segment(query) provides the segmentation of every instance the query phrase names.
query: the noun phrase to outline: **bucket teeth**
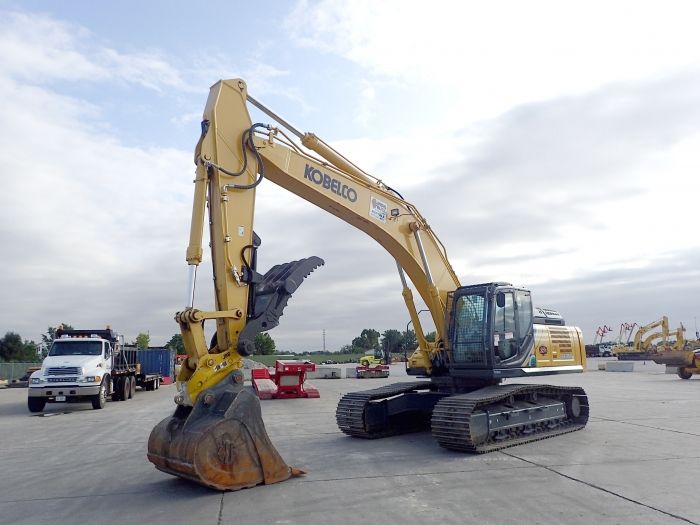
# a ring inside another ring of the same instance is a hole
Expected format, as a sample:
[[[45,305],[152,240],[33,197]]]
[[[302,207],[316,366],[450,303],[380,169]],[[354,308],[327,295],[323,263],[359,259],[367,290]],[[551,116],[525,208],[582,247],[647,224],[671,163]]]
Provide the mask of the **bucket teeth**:
[[[249,389],[227,380],[200,395],[194,408],[178,407],[174,415],[163,420],[152,430],[148,443],[148,458],[158,469],[170,474],[192,480],[203,485],[220,490],[234,490],[283,481],[291,477],[304,474],[302,470],[288,466],[270,440],[265,429],[257,396]]]

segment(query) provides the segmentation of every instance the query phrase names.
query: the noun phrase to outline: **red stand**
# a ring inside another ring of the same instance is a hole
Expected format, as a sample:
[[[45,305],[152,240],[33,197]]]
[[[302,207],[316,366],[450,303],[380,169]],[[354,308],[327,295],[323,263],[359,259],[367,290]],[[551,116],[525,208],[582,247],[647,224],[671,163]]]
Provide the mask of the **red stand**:
[[[252,383],[257,395],[261,399],[302,398],[316,398],[320,397],[318,390],[305,381],[307,371],[315,371],[315,363],[308,361],[286,360],[277,360],[275,364],[275,370],[272,374],[267,368],[253,369],[251,375]]]

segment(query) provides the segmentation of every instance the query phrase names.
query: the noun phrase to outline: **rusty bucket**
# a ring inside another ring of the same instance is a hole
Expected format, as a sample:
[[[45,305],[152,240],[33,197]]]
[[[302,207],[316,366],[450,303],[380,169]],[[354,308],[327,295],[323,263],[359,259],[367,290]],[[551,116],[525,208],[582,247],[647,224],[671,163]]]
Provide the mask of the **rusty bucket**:
[[[259,399],[252,391],[233,381],[228,380],[200,394],[194,407],[179,406],[173,415],[160,422],[151,432],[148,443],[148,458],[158,469],[170,474],[191,480],[218,490],[234,490],[283,481],[293,476],[302,475],[303,471],[287,465],[269,439],[262,419]]]

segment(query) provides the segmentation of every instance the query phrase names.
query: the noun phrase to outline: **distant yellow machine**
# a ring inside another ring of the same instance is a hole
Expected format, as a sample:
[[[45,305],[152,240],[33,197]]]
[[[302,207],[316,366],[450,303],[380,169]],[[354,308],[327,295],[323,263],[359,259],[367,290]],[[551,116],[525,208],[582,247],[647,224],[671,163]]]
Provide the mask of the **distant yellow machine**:
[[[684,350],[669,350],[655,354],[652,358],[655,363],[678,367],[677,375],[682,379],[690,379],[693,374],[700,374],[700,349],[693,349],[689,348]]]
[[[656,351],[652,356],[652,360],[656,363],[678,368],[677,375],[682,379],[690,379],[692,375],[700,373],[700,340],[686,340],[683,335],[685,329],[681,323],[675,334],[676,339],[673,343],[668,345],[657,347]]]
[[[684,347],[685,343],[684,333],[685,329],[682,324],[673,333],[669,329],[669,323],[667,315],[663,317],[645,325],[638,327],[631,344],[623,344],[619,342],[612,347],[612,351],[617,356],[619,360],[651,360],[655,354],[664,349],[680,350]],[[673,342],[670,338],[674,338]],[[652,332],[655,329],[659,330]]]
[[[366,367],[380,365],[384,365],[391,364],[391,360],[390,353],[386,354],[380,350],[376,350],[373,355],[366,355],[362,356],[359,360],[360,365]]]

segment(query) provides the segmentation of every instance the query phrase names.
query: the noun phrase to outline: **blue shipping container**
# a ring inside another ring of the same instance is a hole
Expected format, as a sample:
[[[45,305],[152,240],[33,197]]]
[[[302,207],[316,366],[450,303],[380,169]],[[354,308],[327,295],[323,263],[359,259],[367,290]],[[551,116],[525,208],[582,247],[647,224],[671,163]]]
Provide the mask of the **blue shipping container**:
[[[174,370],[175,350],[171,350],[166,348],[150,348],[146,350],[138,350],[137,355],[138,362],[141,364],[141,373],[146,374],[160,374],[165,377],[174,377]]]

